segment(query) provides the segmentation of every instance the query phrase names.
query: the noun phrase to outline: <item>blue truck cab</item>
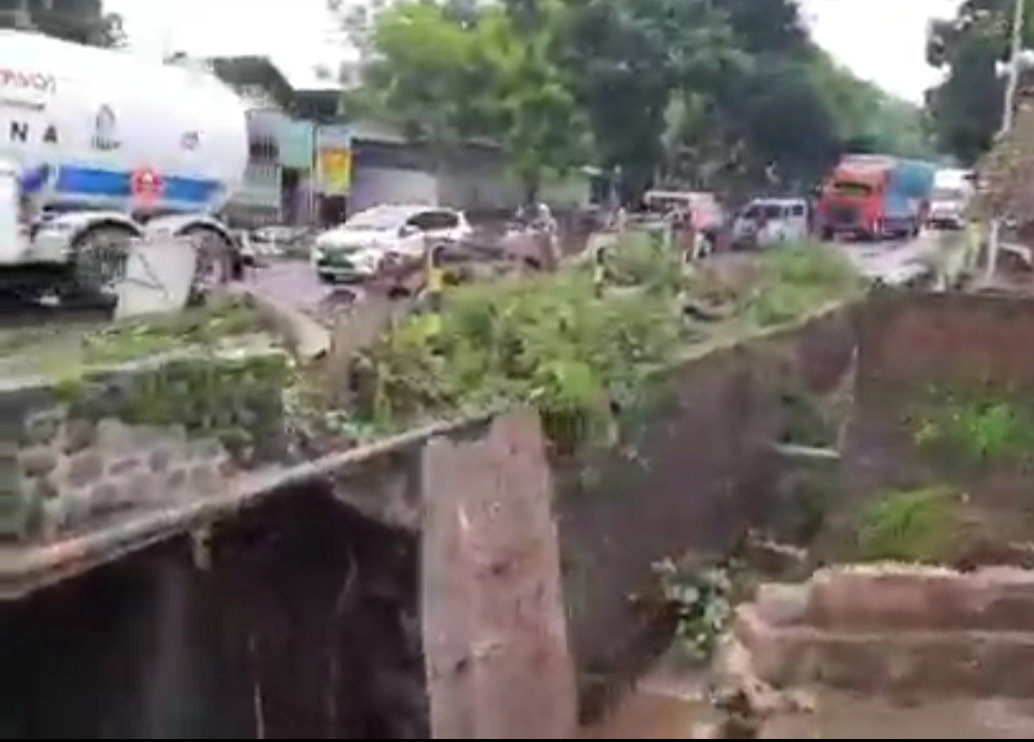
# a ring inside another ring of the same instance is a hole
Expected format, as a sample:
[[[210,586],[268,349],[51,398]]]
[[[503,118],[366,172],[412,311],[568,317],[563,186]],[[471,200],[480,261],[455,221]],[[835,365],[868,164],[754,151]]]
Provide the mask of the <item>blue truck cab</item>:
[[[894,236],[916,236],[927,220],[937,167],[931,163],[915,160],[899,160],[892,167],[888,175],[886,189],[884,195],[884,226],[887,233]]]

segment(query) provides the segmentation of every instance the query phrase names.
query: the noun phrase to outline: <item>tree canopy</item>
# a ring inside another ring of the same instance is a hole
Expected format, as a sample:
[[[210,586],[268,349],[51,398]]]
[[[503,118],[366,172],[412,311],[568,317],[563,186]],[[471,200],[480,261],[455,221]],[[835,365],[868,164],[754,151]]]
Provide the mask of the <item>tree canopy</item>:
[[[934,66],[944,70],[946,76],[943,83],[929,92],[927,103],[937,140],[941,147],[964,163],[971,164],[990,148],[1001,123],[1005,81],[996,74],[996,64],[1007,60],[1009,56],[1014,0],[964,0],[953,18],[932,24],[927,45],[927,60]],[[1024,44],[1029,47],[1034,41],[1034,0],[1026,0],[1026,23],[1023,32]]]
[[[47,35],[78,43],[107,47],[120,46],[125,40],[121,17],[116,14],[104,13],[102,0],[19,0],[18,2],[6,3],[9,7],[0,11],[0,28],[17,28],[37,30]]]
[[[546,171],[593,163],[619,174],[630,198],[652,183],[706,188],[765,182],[785,188],[805,187],[846,150],[920,156],[930,153],[925,112],[854,77],[814,44],[793,0],[505,0],[498,2],[406,0],[380,15],[367,42],[372,59],[360,100],[370,110],[444,150],[467,138],[483,137],[501,144],[514,170],[532,190]]]

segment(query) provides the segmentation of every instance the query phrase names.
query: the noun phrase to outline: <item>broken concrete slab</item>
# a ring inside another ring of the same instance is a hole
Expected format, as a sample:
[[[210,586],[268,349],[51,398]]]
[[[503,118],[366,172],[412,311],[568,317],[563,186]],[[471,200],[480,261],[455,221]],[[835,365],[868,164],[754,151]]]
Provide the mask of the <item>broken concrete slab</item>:
[[[519,409],[491,420],[486,434],[430,440],[423,453],[422,619],[433,737],[443,739],[572,739],[577,726],[577,696],[574,667],[568,645],[557,533],[552,514],[553,484],[537,414]]]

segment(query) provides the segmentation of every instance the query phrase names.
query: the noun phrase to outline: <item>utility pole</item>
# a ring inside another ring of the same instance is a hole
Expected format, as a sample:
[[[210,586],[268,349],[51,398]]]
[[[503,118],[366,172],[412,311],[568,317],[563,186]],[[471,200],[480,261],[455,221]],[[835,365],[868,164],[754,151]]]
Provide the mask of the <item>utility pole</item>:
[[[1000,135],[1004,137],[1013,127],[1016,98],[1019,82],[1022,53],[1025,0],[1015,0],[1011,38],[1007,79],[1004,97],[1004,108]],[[996,216],[991,221],[988,239],[988,251],[985,269],[985,279],[989,285],[995,276],[1000,249],[1002,225],[1000,217]]]

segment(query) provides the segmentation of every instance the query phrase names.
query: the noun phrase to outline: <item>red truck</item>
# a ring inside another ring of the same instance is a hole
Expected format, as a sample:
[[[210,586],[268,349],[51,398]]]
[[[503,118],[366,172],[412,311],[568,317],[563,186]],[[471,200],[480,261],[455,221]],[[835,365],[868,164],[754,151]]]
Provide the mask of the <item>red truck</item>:
[[[917,235],[926,220],[936,167],[929,163],[878,155],[845,156],[825,181],[817,207],[817,224],[823,239],[832,239],[840,235],[868,239],[901,238]]]

